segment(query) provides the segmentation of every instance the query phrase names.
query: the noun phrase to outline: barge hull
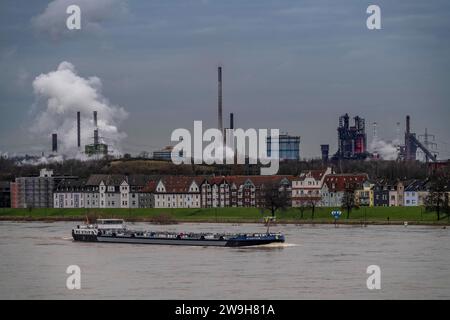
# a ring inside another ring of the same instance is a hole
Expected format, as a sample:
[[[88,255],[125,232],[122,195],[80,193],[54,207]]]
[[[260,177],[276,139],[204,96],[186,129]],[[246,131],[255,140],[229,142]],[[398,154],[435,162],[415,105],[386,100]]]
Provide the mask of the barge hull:
[[[277,242],[279,243],[284,242],[284,240],[264,239],[242,240],[234,239],[227,240],[211,239],[212,240],[204,239],[162,239],[148,238],[126,237],[110,237],[90,235],[81,235],[75,234],[72,238],[76,241],[91,242],[114,243],[124,243],[143,244],[166,245],[174,245],[197,246],[205,246],[228,247],[234,247],[251,246],[268,244]]]
[[[191,239],[193,240],[187,239],[156,239],[148,238],[150,239],[142,238],[137,238],[115,237],[97,237],[97,242],[116,243],[123,243],[144,244],[167,245],[174,245],[197,246],[222,246],[222,247],[226,246],[227,241],[221,240],[197,240]]]

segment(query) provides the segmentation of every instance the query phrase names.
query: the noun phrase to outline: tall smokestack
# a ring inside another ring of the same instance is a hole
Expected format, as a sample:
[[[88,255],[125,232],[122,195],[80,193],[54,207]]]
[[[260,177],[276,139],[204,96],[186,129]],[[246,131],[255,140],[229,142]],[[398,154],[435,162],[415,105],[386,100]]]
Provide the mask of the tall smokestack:
[[[412,156],[411,155],[411,151],[410,132],[410,117],[408,114],[406,117],[406,122],[405,141],[405,156],[406,160],[411,160]]]
[[[80,119],[80,113],[78,110],[77,115],[77,145],[79,149],[81,146],[81,136]]]
[[[409,134],[410,132],[410,117],[408,114],[406,117],[406,133]]]
[[[94,129],[94,144],[97,145],[99,144],[99,140],[98,129],[96,129],[98,128]]]
[[[97,111],[93,111],[94,121],[94,145],[98,145],[99,141],[98,127],[97,116]]]
[[[327,144],[325,144],[320,146],[321,148],[322,161],[323,163],[327,163],[329,159],[329,145]]]
[[[97,128],[98,127],[97,120],[97,111],[93,111],[94,121],[94,127]]]
[[[220,65],[218,68],[218,128],[221,132],[223,131],[222,114],[222,68]]]
[[[58,149],[57,142],[57,135],[58,134],[54,133],[52,135],[52,152],[57,153]]]
[[[234,114],[232,113],[230,113],[230,129],[234,129]]]

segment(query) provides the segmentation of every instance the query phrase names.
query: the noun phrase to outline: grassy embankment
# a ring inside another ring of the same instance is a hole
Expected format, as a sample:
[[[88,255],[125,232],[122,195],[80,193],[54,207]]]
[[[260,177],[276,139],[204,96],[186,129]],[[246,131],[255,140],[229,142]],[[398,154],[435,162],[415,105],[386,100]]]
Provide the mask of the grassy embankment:
[[[269,211],[263,213],[257,208],[236,208],[168,209],[147,208],[143,209],[114,209],[110,208],[100,209],[61,209],[57,208],[39,209],[19,209],[1,208],[0,213],[0,220],[40,220],[44,221],[61,220],[85,220],[87,216],[91,218],[122,218],[129,221],[154,221],[162,217],[161,222],[166,219],[181,222],[232,222],[236,223],[251,222],[262,222],[264,217],[270,215]],[[447,217],[438,221],[435,213],[428,213],[421,207],[365,207],[352,211],[348,220],[346,214],[344,210],[338,223],[361,224],[359,223],[388,224],[402,223],[406,221],[410,224],[433,224],[446,225],[450,224]],[[284,212],[277,212],[277,221],[281,223],[334,223],[331,211],[336,208],[317,208],[312,219],[311,210],[306,210],[302,220],[300,216],[300,211],[296,208],[290,208]]]

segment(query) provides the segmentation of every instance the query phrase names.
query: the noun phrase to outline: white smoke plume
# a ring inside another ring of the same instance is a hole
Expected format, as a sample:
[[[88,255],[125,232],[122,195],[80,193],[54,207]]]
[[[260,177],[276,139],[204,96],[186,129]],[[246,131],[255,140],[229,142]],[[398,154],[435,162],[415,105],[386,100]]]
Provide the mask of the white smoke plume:
[[[38,158],[24,159],[15,163],[19,165],[45,165],[49,164],[60,163],[64,161],[64,160],[63,156],[59,155],[57,156],[49,157],[43,156]]]
[[[98,124],[100,141],[106,143],[113,152],[119,153],[120,141],[127,135],[119,131],[118,124],[127,117],[126,111],[121,107],[113,105],[101,94],[102,85],[101,80],[97,77],[84,78],[78,75],[74,65],[65,61],[59,64],[57,70],[37,76],[33,82],[33,87],[37,100],[37,115],[30,129],[33,134],[45,137],[50,145],[52,132],[58,134],[58,153],[70,157],[81,159],[85,158],[83,154],[84,146],[93,142],[94,123],[93,118],[93,111],[98,111]],[[77,111],[81,111],[81,151],[77,147]]]
[[[370,147],[372,152],[377,154],[384,160],[396,160],[398,157],[398,149],[397,149],[395,141],[391,142],[387,142],[383,140],[378,139],[374,139],[371,143]]]

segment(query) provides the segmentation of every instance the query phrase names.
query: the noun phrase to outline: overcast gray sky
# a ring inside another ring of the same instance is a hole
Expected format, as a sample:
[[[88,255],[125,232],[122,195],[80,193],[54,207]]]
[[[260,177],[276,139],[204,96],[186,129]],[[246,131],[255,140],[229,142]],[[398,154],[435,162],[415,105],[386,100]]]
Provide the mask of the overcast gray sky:
[[[70,62],[82,78],[97,77],[101,82],[101,94],[111,104],[122,108],[129,115],[116,121],[118,129],[127,135],[120,144],[124,152],[152,151],[170,143],[170,133],[177,128],[192,128],[194,120],[203,120],[207,127],[216,126],[217,92],[216,65],[223,65],[224,91],[224,118],[228,121],[228,112],[234,112],[237,128],[278,128],[282,131],[301,136],[301,157],[314,157],[320,154],[320,144],[329,143],[331,152],[336,152],[338,116],[347,112],[352,116],[359,115],[366,119],[368,138],[372,135],[371,123],[377,121],[380,137],[387,140],[395,139],[397,121],[401,122],[402,133],[406,114],[411,115],[413,131],[421,135],[426,128],[436,136],[442,158],[450,158],[450,2],[446,0],[373,1],[227,0],[151,0],[43,1],[1,0],[0,5],[0,152],[15,153],[50,151],[49,137],[30,131],[41,109],[32,84],[36,77],[56,70],[62,61]],[[65,27],[65,8],[69,4],[79,4],[82,10],[82,30],[70,32]],[[366,29],[366,9],[371,3],[381,6],[382,29],[373,31]]]

